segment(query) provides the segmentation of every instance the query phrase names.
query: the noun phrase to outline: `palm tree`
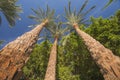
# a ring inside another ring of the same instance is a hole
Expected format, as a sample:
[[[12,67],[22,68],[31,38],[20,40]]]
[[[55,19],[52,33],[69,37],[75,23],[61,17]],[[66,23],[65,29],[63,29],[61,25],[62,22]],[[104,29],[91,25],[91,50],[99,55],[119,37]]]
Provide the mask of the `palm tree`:
[[[22,11],[20,7],[21,6],[17,6],[14,4],[18,1],[16,0],[0,0],[0,12],[2,12],[6,18],[9,23],[10,26],[14,26],[15,24],[16,19],[20,19],[18,13],[20,13]],[[0,24],[2,20],[1,17],[0,15],[0,17]]]
[[[45,76],[45,80],[56,80],[56,66],[57,58],[56,60],[57,56],[57,47],[58,41],[60,38],[60,37],[64,35],[64,34],[68,29],[69,28],[64,28],[62,27],[62,23],[60,22],[61,23],[56,24],[58,23],[54,23],[53,25],[50,25],[52,26],[47,28],[52,34],[54,38],[54,42],[52,47],[51,50],[48,64]]]
[[[21,75],[21,69],[27,61],[29,58],[29,56],[35,44],[36,43],[39,36],[39,34],[44,26],[46,26],[50,24],[54,21],[54,10],[51,10],[48,6],[46,11],[40,8],[39,9],[38,11],[33,9],[33,10],[36,14],[36,16],[31,16],[29,17],[39,22],[39,25],[38,25],[32,30],[23,34],[23,35],[19,37],[15,40],[6,45],[0,52],[0,79],[3,80],[13,80],[11,79],[15,80],[17,78],[14,76],[19,76],[20,73]]]
[[[83,14],[83,10],[87,4],[88,0],[86,0],[82,7],[80,9],[78,13],[75,11],[72,12],[71,9],[70,4],[71,4],[69,1],[68,10],[65,8],[66,17],[65,17],[68,22],[66,24],[70,25],[70,27],[71,25],[73,29],[74,28],[78,34],[83,40],[85,44],[90,52],[91,55],[93,59],[96,63],[100,69],[100,70],[103,75],[105,80],[120,80],[120,58],[114,55],[111,50],[110,50],[106,48],[92,37],[88,34],[81,30],[80,30],[79,26],[82,24],[84,24],[85,20],[85,15],[92,10],[95,6],[91,7],[89,10],[84,13]]]

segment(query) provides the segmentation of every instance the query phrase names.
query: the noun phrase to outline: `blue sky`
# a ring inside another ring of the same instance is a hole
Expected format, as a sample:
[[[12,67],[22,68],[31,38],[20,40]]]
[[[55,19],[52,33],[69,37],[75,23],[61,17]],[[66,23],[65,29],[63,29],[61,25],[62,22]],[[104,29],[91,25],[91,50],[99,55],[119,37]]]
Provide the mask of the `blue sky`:
[[[17,3],[17,5],[21,5],[23,12],[24,13],[20,13],[21,20],[17,20],[16,23],[16,25],[12,28],[10,28],[8,23],[3,15],[3,14],[0,13],[0,14],[2,17],[2,23],[0,27],[0,40],[5,40],[5,43],[1,46],[0,47],[1,48],[6,44],[15,39],[19,36],[32,29],[27,27],[29,26],[36,23],[35,21],[29,19],[28,16],[33,13],[31,9],[31,8],[38,9],[36,8],[41,7],[45,9],[45,8],[47,4],[51,7],[50,8],[57,10],[56,11],[55,15],[61,14],[59,15],[64,15],[64,6],[67,6],[68,2],[69,1],[71,1],[72,5],[72,9],[77,8],[77,10],[79,9],[84,2],[85,0],[19,0]],[[120,0],[118,0],[110,5],[109,7],[104,10],[101,10],[105,4],[106,4],[108,0],[89,0],[89,2],[85,10],[87,10],[91,6],[96,5],[96,8],[87,16],[92,16],[96,17],[103,16],[105,18],[106,18],[114,14],[116,10],[120,9]]]

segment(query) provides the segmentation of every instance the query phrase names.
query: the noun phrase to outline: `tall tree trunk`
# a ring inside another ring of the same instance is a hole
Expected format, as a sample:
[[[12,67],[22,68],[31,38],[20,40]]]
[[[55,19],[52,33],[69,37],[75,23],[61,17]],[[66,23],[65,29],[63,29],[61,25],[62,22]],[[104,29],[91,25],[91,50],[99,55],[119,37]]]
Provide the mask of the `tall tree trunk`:
[[[46,80],[56,80],[56,64],[57,50],[57,46],[58,38],[56,37],[53,45],[51,49],[49,60],[46,72],[45,79]]]
[[[0,52],[0,80],[11,80],[17,75],[18,77],[17,72],[18,74],[21,70],[21,69],[23,66],[27,61],[29,57],[30,53],[31,52],[34,45],[37,41],[39,34],[42,29],[48,22],[47,19],[46,21],[42,23],[36,27],[32,30],[26,33],[19,37],[15,40],[6,45]]]
[[[91,53],[91,55],[94,60],[99,67],[101,72],[102,73],[105,80],[120,80],[120,59],[119,57],[114,55],[111,50],[110,50],[106,48],[101,44],[89,35],[84,32],[80,30],[78,24],[74,24],[73,26],[76,31],[78,34],[83,40],[88,49]]]

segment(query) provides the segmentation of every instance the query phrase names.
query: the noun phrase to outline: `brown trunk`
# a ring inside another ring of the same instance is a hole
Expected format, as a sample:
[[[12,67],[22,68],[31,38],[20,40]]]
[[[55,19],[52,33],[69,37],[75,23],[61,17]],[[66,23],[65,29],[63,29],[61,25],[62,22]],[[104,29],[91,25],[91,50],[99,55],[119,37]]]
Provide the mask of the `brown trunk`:
[[[42,29],[47,23],[47,21],[43,22],[45,23],[42,23],[36,27],[32,30],[26,33],[19,37],[15,40],[6,45],[0,52],[0,80],[12,80],[18,72],[19,71],[21,71],[21,69],[23,66],[27,61],[29,57],[30,53],[31,52],[34,45],[37,41],[39,34]]]
[[[84,32],[80,30],[78,24],[74,24],[74,27],[79,36],[82,38],[85,43],[85,44],[90,52],[91,52],[91,55],[92,57],[99,67],[101,72],[103,75],[105,80],[120,80],[120,58],[114,55],[111,50],[110,50],[106,48],[101,44],[89,35]]]
[[[53,45],[51,49],[49,60],[46,72],[45,79],[46,80],[56,80],[56,64],[57,50],[57,44],[58,38],[55,38],[54,44]]]

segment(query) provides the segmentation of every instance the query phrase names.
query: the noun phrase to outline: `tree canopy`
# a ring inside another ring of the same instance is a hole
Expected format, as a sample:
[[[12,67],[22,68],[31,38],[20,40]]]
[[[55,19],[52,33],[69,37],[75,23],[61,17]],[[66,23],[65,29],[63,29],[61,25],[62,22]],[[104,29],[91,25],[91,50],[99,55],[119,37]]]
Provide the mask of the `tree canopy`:
[[[24,74],[25,78],[27,78],[31,80],[44,80],[44,78],[46,70],[49,57],[49,53],[51,45],[51,43],[47,40],[41,43],[36,45],[32,53],[28,62],[23,69]]]

